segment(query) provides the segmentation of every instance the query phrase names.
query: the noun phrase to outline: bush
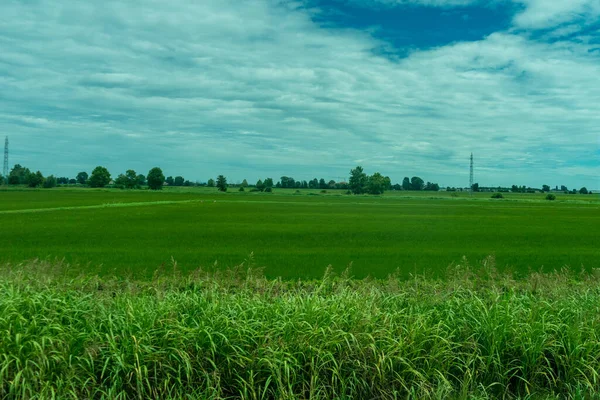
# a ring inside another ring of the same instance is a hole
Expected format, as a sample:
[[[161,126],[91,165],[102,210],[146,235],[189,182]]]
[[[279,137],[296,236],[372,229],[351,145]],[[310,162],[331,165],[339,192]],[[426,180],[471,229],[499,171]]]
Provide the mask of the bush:
[[[245,190],[243,186],[240,186],[239,190],[240,192],[244,192]]]
[[[491,198],[496,199],[501,199],[505,197],[500,193],[496,193],[492,195]]]
[[[319,192],[323,194],[327,193],[327,190],[322,190]]]
[[[248,191],[250,192],[260,192],[260,190],[256,188],[252,188],[252,189]]]
[[[553,194],[550,193],[546,195],[545,199],[551,201],[555,200],[556,198],[557,197]]]
[[[264,192],[268,193],[272,193],[272,187],[266,187],[264,190]]]

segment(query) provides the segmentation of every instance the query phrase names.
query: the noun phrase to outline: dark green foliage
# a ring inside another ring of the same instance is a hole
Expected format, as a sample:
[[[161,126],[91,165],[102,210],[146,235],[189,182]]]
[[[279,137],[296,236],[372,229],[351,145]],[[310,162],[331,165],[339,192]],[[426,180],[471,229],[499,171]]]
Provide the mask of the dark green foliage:
[[[136,183],[138,187],[144,186],[146,183],[146,177],[142,174],[138,174],[136,178]]]
[[[368,194],[377,195],[381,194],[384,192],[386,185],[386,179],[378,172],[373,175],[369,177],[367,182],[366,191]]]
[[[244,186],[240,186],[238,191],[240,192],[244,192],[245,191]]]
[[[43,186],[45,188],[53,188],[57,186],[57,177],[56,179],[53,175],[49,175],[51,176],[46,177],[44,181]]]
[[[553,194],[550,193],[546,195],[545,199],[551,201],[555,200],[556,198],[557,197]]]
[[[9,185],[21,185],[27,183],[27,178],[31,173],[29,169],[21,166],[20,164],[15,164],[9,174],[8,181]]]
[[[93,171],[89,179],[89,185],[94,188],[103,187],[109,184],[111,179],[111,176],[109,172],[106,168],[101,166],[97,166]]]
[[[174,178],[172,176],[168,176],[165,180],[165,183],[170,186],[173,186],[174,184]]]
[[[89,177],[87,172],[79,172],[76,177],[76,179],[77,183],[82,185],[86,184]]]
[[[183,186],[185,181],[185,179],[181,176],[176,176],[174,179],[173,185],[176,186]]]
[[[491,196],[492,199],[503,199],[504,197],[502,193],[496,193]]]
[[[264,192],[267,193],[271,193],[273,192],[272,187],[268,186],[269,187],[265,187]]]
[[[410,179],[408,177],[404,177],[402,184],[402,189],[405,190],[411,190],[412,186],[411,185]]]
[[[549,192],[550,190],[550,186],[548,185],[543,185],[542,187],[542,191],[545,192]]]
[[[222,175],[220,175],[217,177],[216,186],[220,192],[226,192],[228,187],[227,182],[227,178]]]
[[[368,182],[368,178],[366,174],[361,166],[358,166],[350,171],[349,185],[350,191],[354,194],[361,194],[366,192]]]
[[[160,167],[153,167],[149,172],[147,176],[147,180],[148,186],[151,190],[161,190],[165,181],[165,177]]]
[[[588,189],[586,187],[582,187],[579,191],[580,194],[588,194]]]
[[[411,190],[418,191],[423,190],[424,188],[424,180],[419,177],[415,176],[411,178]]]
[[[245,188],[249,186],[249,185],[246,179],[244,179],[241,184],[242,185],[240,186]]]
[[[26,184],[30,187],[34,188],[43,185],[45,180],[41,172],[37,171],[36,173],[30,172],[27,174],[26,179]]]
[[[130,189],[139,188],[140,185],[138,184],[139,180],[137,173],[133,170],[129,169],[131,170],[127,170],[125,174],[120,174],[115,181],[115,185],[121,188],[125,188]]]
[[[207,183],[207,186],[210,187],[215,187],[215,180],[211,178],[210,178]]]
[[[474,183],[472,186],[472,191],[475,192],[479,192],[479,185],[478,183]]]

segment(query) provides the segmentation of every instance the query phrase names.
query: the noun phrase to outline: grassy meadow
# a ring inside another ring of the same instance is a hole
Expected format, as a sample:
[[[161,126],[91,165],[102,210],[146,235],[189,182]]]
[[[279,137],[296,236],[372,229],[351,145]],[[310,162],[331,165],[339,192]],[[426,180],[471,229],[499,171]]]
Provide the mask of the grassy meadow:
[[[172,188],[161,192],[143,191],[57,189],[49,190],[18,190],[0,191],[0,261],[14,263],[32,259],[59,260],[107,275],[124,275],[141,278],[151,276],[156,268],[177,262],[179,268],[186,271],[202,268],[225,268],[237,265],[253,252],[257,265],[264,267],[267,278],[319,278],[329,264],[338,272],[352,265],[352,274],[358,278],[369,276],[382,278],[399,268],[401,275],[426,272],[437,275],[465,256],[473,262],[493,255],[500,269],[526,273],[531,270],[552,270],[564,267],[592,269],[600,267],[600,199],[597,195],[577,196],[560,194],[555,202],[543,201],[543,195],[507,194],[505,200],[492,200],[489,193],[478,193],[471,199],[466,192],[454,197],[449,193],[390,192],[381,197],[345,195],[341,190],[322,193],[315,191],[275,190],[274,194],[228,192],[224,194],[208,188]]]

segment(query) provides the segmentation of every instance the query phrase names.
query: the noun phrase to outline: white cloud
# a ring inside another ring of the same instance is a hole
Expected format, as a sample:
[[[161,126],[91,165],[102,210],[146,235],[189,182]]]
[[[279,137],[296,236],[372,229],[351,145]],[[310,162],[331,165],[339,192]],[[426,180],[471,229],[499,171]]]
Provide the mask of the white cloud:
[[[554,27],[564,23],[580,20],[596,20],[600,13],[600,0],[514,0],[515,2],[521,3],[526,7],[523,11],[515,16],[513,22],[517,27],[524,28],[541,29]]]
[[[372,52],[383,44],[364,32],[318,28],[304,11],[266,1],[147,1],[144,8],[126,6],[120,1],[87,2],[63,1],[60,9],[51,0],[41,0],[34,6],[16,2],[3,5],[0,21],[0,74],[10,78],[0,81],[0,131],[10,132],[16,160],[46,172],[73,175],[72,164],[88,168],[105,163],[115,174],[130,167],[143,171],[159,163],[170,174],[201,180],[224,172],[232,181],[281,174],[301,178],[345,176],[356,160],[364,160],[367,171],[380,170],[398,182],[406,175],[421,174],[426,179],[452,185],[465,184],[469,152],[475,151],[481,184],[572,184],[594,186],[600,171],[597,161],[600,118],[600,58],[587,44],[570,42],[540,43],[515,34],[496,33],[483,40],[416,52],[401,61],[391,61]],[[36,145],[36,156],[25,152]],[[564,171],[578,171],[577,177]]]

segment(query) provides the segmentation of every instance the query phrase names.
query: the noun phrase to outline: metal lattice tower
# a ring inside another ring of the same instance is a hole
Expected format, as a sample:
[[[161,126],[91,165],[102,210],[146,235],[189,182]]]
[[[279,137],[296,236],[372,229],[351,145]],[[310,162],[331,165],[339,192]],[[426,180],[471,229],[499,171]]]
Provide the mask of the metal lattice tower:
[[[469,188],[469,192],[471,196],[473,192],[474,178],[474,166],[473,153],[471,153],[470,160],[470,171]]]
[[[9,144],[8,137],[6,137],[5,141],[4,154],[3,175],[4,180],[7,182],[8,180],[9,162],[8,158],[9,154],[9,150],[8,148]]]

